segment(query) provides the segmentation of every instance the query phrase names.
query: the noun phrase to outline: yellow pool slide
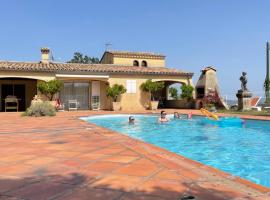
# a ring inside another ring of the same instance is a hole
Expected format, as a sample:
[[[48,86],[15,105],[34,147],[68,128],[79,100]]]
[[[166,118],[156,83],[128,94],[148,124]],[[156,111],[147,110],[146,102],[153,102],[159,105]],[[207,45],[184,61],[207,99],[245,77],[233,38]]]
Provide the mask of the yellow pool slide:
[[[200,109],[200,110],[202,114],[209,118],[209,119],[218,120],[219,120],[219,117],[215,114],[211,112],[210,112],[207,110],[203,108]]]

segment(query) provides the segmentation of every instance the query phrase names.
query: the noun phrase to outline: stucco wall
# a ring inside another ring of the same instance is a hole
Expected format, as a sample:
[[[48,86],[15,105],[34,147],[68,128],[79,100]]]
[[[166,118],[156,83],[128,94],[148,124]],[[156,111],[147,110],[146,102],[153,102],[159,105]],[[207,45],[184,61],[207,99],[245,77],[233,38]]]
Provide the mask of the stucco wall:
[[[148,107],[150,99],[149,98],[149,94],[145,92],[141,91],[140,87],[142,83],[144,83],[146,80],[151,79],[154,81],[172,81],[179,82],[187,84],[192,84],[192,83],[191,79],[187,79],[187,77],[175,76],[165,76],[161,78],[159,77],[161,76],[139,76],[125,75],[121,76],[120,75],[116,76],[111,76],[108,81],[111,86],[114,84],[121,84],[127,87],[126,85],[126,81],[129,80],[136,80],[136,93],[132,94],[124,93],[126,94],[121,95],[120,99],[121,105],[121,110],[132,111],[144,110]]]
[[[147,62],[147,66],[150,67],[165,67],[165,60],[163,59],[147,59],[131,58],[124,58],[114,57],[113,60],[113,64],[125,65],[132,66],[133,66],[133,61],[136,60],[139,62],[139,65],[140,67],[143,60]]]
[[[105,82],[104,81],[100,81],[100,109],[104,109],[109,110],[110,108],[110,100],[107,98],[106,93],[106,89],[107,89],[109,85]]]

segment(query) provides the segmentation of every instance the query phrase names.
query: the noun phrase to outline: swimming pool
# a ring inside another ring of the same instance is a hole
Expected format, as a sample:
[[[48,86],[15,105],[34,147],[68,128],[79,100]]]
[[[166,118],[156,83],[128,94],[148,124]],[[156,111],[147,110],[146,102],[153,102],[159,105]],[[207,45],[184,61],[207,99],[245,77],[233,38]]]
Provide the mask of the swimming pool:
[[[238,118],[222,118],[217,122],[206,119],[202,117],[195,117],[191,120],[183,119],[172,119],[169,123],[163,124],[157,123],[157,115],[134,115],[136,120],[134,125],[128,125],[128,115],[103,115],[84,118],[82,119],[100,126],[108,128],[155,145],[197,161],[202,163],[222,170],[249,180],[262,185],[270,187],[270,122],[255,120],[249,120],[243,121]]]

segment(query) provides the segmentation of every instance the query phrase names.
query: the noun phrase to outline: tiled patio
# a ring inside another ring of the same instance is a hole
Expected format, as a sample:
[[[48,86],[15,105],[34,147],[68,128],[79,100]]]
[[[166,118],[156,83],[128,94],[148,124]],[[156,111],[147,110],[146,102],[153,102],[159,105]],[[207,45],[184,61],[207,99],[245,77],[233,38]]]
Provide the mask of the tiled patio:
[[[70,112],[60,113],[55,117],[36,118],[20,117],[20,113],[0,113],[0,200],[41,200],[45,199],[66,200],[93,200],[97,199],[112,200],[147,200],[154,199],[159,200],[166,199],[170,200],[178,199],[185,194],[194,196],[199,200],[227,200],[231,199],[240,200],[263,200],[270,199],[270,189],[256,185],[244,180],[203,165],[154,146],[132,139],[128,137],[79,120],[77,116],[85,116],[97,113],[90,112]],[[110,113],[102,111],[97,114]]]

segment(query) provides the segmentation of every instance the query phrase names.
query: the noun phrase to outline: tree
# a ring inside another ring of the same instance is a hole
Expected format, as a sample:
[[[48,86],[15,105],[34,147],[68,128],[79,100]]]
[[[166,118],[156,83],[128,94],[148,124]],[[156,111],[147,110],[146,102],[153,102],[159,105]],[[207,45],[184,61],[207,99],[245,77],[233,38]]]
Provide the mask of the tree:
[[[170,89],[169,87],[169,92],[171,97],[174,99],[178,99],[178,90],[176,88],[172,87]]]
[[[60,92],[60,90],[63,84],[63,82],[59,80],[55,79],[56,80],[51,80],[47,82],[40,82],[37,84],[37,88],[40,93],[44,95],[51,101],[52,101],[55,94],[59,92]]]
[[[150,79],[149,79],[144,83],[142,83],[140,87],[143,91],[148,92],[150,96],[150,100],[152,101],[152,100],[154,101],[155,99],[154,94],[158,91],[164,88],[164,82],[154,82]]]
[[[189,101],[193,99],[193,93],[194,89],[193,86],[189,85],[187,85],[183,84],[181,87],[182,92],[181,97],[181,98],[186,99]]]
[[[115,84],[111,87],[108,87],[106,91],[107,96],[112,98],[113,102],[117,102],[117,100],[118,96],[125,93],[126,92],[126,88],[123,85]]]
[[[67,62],[70,63],[76,63],[91,64],[95,64],[99,63],[99,59],[95,57],[90,57],[79,52],[75,52],[73,58],[69,61]]]
[[[267,77],[264,83],[265,95],[265,103],[268,104],[270,103],[270,91],[269,93],[270,89],[270,79],[267,79]]]

